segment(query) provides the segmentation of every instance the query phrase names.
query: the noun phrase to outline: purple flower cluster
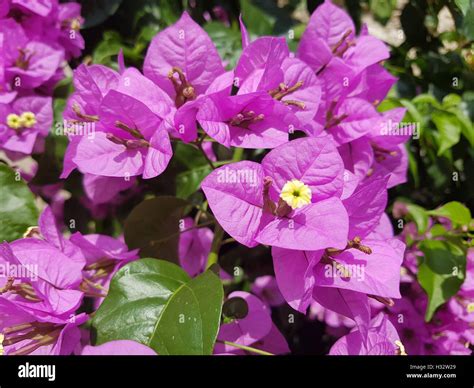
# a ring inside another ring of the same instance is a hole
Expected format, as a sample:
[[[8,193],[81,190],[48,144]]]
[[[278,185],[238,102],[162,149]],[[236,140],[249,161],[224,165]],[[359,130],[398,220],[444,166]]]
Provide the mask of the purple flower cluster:
[[[63,236],[56,223],[51,209],[47,206],[39,218],[39,226],[30,228],[24,238],[8,243],[0,243],[0,347],[1,353],[15,355],[34,354],[57,355],[69,354],[81,348],[81,333],[78,327],[88,319],[87,314],[77,312],[85,296],[93,298],[96,308],[105,296],[112,276],[119,268],[128,262],[137,258],[137,250],[131,252],[122,241],[103,235],[86,235],[76,232],[67,239]]]
[[[395,237],[386,213],[387,190],[406,180],[407,157],[404,145],[409,135],[392,134],[391,126],[400,122],[406,110],[398,108],[381,113],[376,109],[396,80],[380,64],[390,55],[386,46],[363,28],[358,36],[350,16],[327,0],[314,12],[295,55],[290,51],[284,38],[264,37],[251,41],[241,22],[243,51],[235,68],[226,72],[215,46],[204,30],[185,12],[178,22],[157,34],[148,48],[142,71],[124,65],[123,55],[119,55],[119,72],[101,65],[80,65],[74,72],[74,89],[64,113],[70,139],[64,159],[63,179],[76,169],[84,175],[85,192],[94,205],[114,201],[118,193],[134,186],[140,177],[148,180],[164,173],[173,155],[172,142],[191,143],[202,150],[213,170],[200,185],[218,225],[235,241],[251,248],[260,245],[271,247],[275,277],[258,278],[250,292],[232,292],[226,299],[244,299],[249,312],[221,324],[215,354],[242,354],[248,347],[261,352],[288,353],[288,344],[271,320],[270,307],[285,301],[296,310],[306,314],[311,306],[320,306],[350,322],[352,331],[338,340],[329,354],[405,354],[405,348],[393,324],[383,312],[375,314],[371,306],[374,300],[391,307],[400,296],[400,271],[406,245]],[[27,237],[2,246],[1,259],[4,265],[27,269],[27,273],[8,276],[0,289],[0,329],[5,353],[94,354],[114,353],[153,354],[152,350],[132,342],[90,346],[81,342],[78,326],[88,318],[76,312],[85,296],[95,297],[96,308],[107,289],[112,274],[125,263],[138,257],[121,242],[108,236],[74,234],[66,240],[55,226],[49,207],[41,216],[39,229],[31,230]],[[41,28],[30,29],[10,18],[2,26],[3,34],[19,34],[14,47],[5,46],[4,65],[5,86],[20,76],[21,90],[8,87],[2,98],[8,99],[7,123],[13,124],[11,111],[20,116],[20,135],[28,122],[38,131],[49,126],[36,99],[45,98],[27,94],[47,89],[59,70],[61,62],[81,47],[80,38],[61,49],[32,40]],[[208,228],[193,229],[194,221],[188,218],[180,238],[179,256],[182,267],[193,277],[206,269],[215,234]],[[248,149],[268,150],[259,162],[244,159],[215,168],[211,144]],[[52,7],[53,15],[61,15],[55,42],[66,42],[64,32],[80,21],[76,12],[62,5]],[[43,20],[38,10],[30,10],[26,20]],[[26,36],[22,51],[17,51],[22,32]],[[223,282],[231,277],[221,270]]]
[[[79,56],[85,44],[79,31],[83,21],[80,15],[80,5],[76,3],[61,3],[57,0],[39,1],[5,0],[0,3],[0,147],[13,161],[34,153],[42,152],[45,138],[51,129],[53,121],[52,100],[51,95],[56,84],[65,77],[64,70],[67,60]]]
[[[472,351],[470,346],[474,338],[474,251],[471,247],[467,252],[466,273],[465,279],[459,291],[437,310],[430,322],[425,322],[424,316],[428,302],[428,298],[417,280],[418,268],[418,258],[424,255],[414,243],[407,250],[402,266],[402,276],[401,281],[402,299],[392,307],[384,310],[388,313],[389,318],[397,329],[409,354],[430,355],[470,355]],[[405,241],[420,241],[429,237],[433,230],[434,222],[430,219],[430,226],[426,232],[420,235],[414,222],[407,224],[399,237]],[[448,229],[452,229],[449,221],[444,224]]]

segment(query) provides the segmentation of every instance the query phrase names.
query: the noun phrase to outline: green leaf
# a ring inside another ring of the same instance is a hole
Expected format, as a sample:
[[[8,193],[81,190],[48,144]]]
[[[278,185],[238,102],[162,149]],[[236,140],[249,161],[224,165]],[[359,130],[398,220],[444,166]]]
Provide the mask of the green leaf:
[[[459,95],[452,93],[447,95],[443,98],[442,103],[443,108],[448,108],[458,106],[461,104],[462,100],[462,99]]]
[[[416,159],[414,156],[412,151],[407,146],[407,150],[409,165],[409,169],[412,176],[415,188],[418,188],[420,184],[420,180],[418,166]]]
[[[473,0],[455,0],[455,2],[456,6],[460,9],[463,15],[466,15],[467,12],[471,6],[471,1]]]
[[[240,0],[240,6],[243,20],[248,30],[257,35],[271,35],[273,31],[276,21],[276,19],[268,14],[267,14],[260,8],[253,4],[252,0]]]
[[[224,294],[222,285],[218,276],[210,270],[192,279],[179,267],[171,263],[154,259],[143,259],[131,263],[120,269],[112,279],[108,295],[97,311],[93,320],[93,325],[96,330],[98,345],[113,340],[126,339],[133,340],[149,346],[161,355],[211,355],[219,328]]]
[[[28,227],[36,225],[39,214],[38,210],[35,204],[35,197],[29,189],[25,182],[21,179],[20,175],[4,164],[0,164],[0,241],[12,241],[21,237],[26,231]]]
[[[432,238],[447,235],[448,231],[447,230],[443,225],[439,224],[435,224],[431,229],[430,227],[429,236]]]
[[[438,101],[433,95],[427,94],[420,94],[412,99],[413,104],[417,105],[431,105],[431,106],[439,108],[441,106],[440,105]]]
[[[473,40],[474,38],[474,7],[470,7],[472,8],[469,8],[464,16],[462,30],[467,39]]]
[[[139,248],[141,257],[153,257],[178,262],[179,225],[184,213],[184,209],[188,202],[182,199],[170,196],[159,196],[154,198],[145,200],[135,207],[126,219],[124,227],[124,235],[127,245],[132,249]]]
[[[374,15],[376,19],[382,23],[382,24],[386,24],[391,15],[393,10],[396,5],[396,1],[392,0],[370,0],[369,3],[370,9]]]
[[[439,216],[447,218],[451,220],[454,224],[464,226],[469,224],[471,220],[471,212],[467,207],[456,201],[452,201],[447,203],[439,208],[429,211],[428,210],[428,214],[434,216]]]
[[[105,21],[105,20],[116,12],[123,0],[81,0],[81,15],[84,17],[85,21],[83,28],[89,28],[97,25]]]
[[[186,199],[199,189],[202,181],[211,171],[210,166],[204,165],[179,174],[176,177],[176,194],[178,198]]]
[[[455,115],[451,113],[443,111],[435,111],[432,115],[432,120],[439,132],[440,137],[439,140],[439,148],[437,154],[439,156],[443,154],[447,150],[459,142],[460,138],[461,130],[461,125],[459,121]]]
[[[93,63],[100,64],[110,65],[112,61],[112,57],[116,56],[120,50],[123,46],[119,32],[113,31],[106,31],[103,35],[103,39],[98,45],[95,49],[93,53]]]
[[[414,204],[406,204],[408,210],[414,222],[416,223],[417,227],[419,233],[422,234],[427,230],[428,224],[429,219],[427,211],[422,207]]]
[[[178,143],[175,150],[173,157],[181,164],[189,169],[195,168],[197,166],[201,166],[207,164],[206,160],[200,151],[194,147],[188,144],[182,143]]]
[[[443,304],[451,297],[457,293],[462,284],[465,277],[466,261],[466,254],[460,247],[447,241],[435,240],[426,240],[420,243],[420,248],[424,255],[424,262],[419,266],[418,275],[418,280],[428,296],[428,304],[425,316],[427,322],[431,320],[437,308]]]
[[[217,22],[211,22],[204,25],[204,30],[208,33],[215,45],[222,59],[227,62],[227,67],[230,69],[234,68],[239,58],[241,51],[241,35],[239,31],[224,25],[223,23]]]

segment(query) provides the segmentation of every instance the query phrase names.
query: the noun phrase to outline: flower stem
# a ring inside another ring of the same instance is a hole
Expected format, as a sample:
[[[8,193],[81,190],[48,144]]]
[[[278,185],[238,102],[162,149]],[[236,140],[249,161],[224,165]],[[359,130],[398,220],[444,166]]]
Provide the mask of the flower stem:
[[[247,346],[243,345],[242,345],[228,341],[222,341],[218,340],[217,342],[240,349],[250,352],[255,353],[261,355],[270,356],[274,356],[275,354],[267,352],[262,350]]]
[[[214,236],[211,247],[211,250],[208,256],[207,261],[206,269],[210,268],[212,265],[217,263],[218,261],[218,256],[221,245],[222,239],[224,235],[224,231],[220,224],[216,223],[216,226],[214,232]]]

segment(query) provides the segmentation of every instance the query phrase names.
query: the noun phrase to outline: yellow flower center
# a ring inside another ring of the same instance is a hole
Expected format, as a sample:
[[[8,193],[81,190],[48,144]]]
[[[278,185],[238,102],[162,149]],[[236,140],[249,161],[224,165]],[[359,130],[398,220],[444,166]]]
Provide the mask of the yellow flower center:
[[[0,356],[3,355],[4,355],[4,350],[3,346],[4,336],[3,334],[0,334]]]
[[[76,31],[80,30],[81,26],[81,23],[79,19],[77,18],[75,18],[71,20],[70,27],[71,29]]]
[[[474,302],[473,304],[472,302],[468,304],[467,307],[467,312],[469,313],[473,313],[474,311]]]
[[[25,112],[20,115],[21,122],[23,127],[27,128],[31,128],[32,127],[37,123],[35,114],[31,112]]]
[[[10,128],[14,129],[18,129],[22,127],[22,122],[20,116],[19,116],[15,114],[9,114],[7,117],[7,124]]]
[[[286,202],[292,209],[297,209],[302,207],[311,203],[311,199],[312,195],[311,189],[301,181],[296,179],[293,179],[285,183],[280,194],[280,198]]]

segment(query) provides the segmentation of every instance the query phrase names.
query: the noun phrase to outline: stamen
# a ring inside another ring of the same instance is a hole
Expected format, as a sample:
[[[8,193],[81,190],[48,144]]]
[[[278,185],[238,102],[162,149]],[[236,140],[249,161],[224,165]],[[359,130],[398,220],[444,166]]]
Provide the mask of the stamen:
[[[334,265],[338,271],[342,273],[342,278],[345,279],[350,279],[351,277],[351,273],[349,269],[348,268],[331,257],[325,252],[322,257],[321,259],[321,263],[325,264]]]
[[[41,234],[38,226],[29,226],[26,231],[23,235],[23,238],[40,238],[41,236]]]
[[[126,147],[130,149],[132,149],[145,148],[150,146],[150,143],[147,141],[143,139],[138,139],[136,140],[127,140],[125,144]]]
[[[394,306],[394,302],[391,298],[387,298],[379,296],[373,295],[366,295],[369,297],[376,300],[381,303],[387,306],[388,307],[392,307]]]
[[[194,87],[190,84],[181,68],[177,67],[173,67],[168,73],[168,77],[173,84],[174,88],[176,92],[175,104],[178,108],[188,101],[196,99],[196,95]],[[175,76],[176,73],[178,76],[178,80]]]
[[[123,145],[126,146],[126,140],[119,137],[111,133],[107,133],[106,136],[107,139],[112,142],[119,145]]]
[[[250,125],[259,121],[261,121],[265,118],[265,114],[260,114],[256,115],[254,111],[246,111],[248,112],[243,112],[239,113],[232,118],[232,119],[228,121],[228,124],[238,127],[248,129]]]
[[[270,177],[265,177],[263,181],[263,203],[264,201],[263,210],[265,212],[274,215],[276,210],[276,205],[271,199],[269,194],[269,190],[273,182],[272,178]]]
[[[279,217],[285,217],[292,212],[292,207],[287,204],[282,198],[280,198],[276,209],[275,214]]]
[[[99,121],[99,117],[96,115],[90,115],[83,113],[82,114],[81,108],[77,103],[73,103],[72,109],[79,118],[86,121],[95,122]]]
[[[144,137],[141,133],[137,128],[130,128],[129,126],[122,122],[118,121],[116,121],[115,124],[116,127],[123,130],[133,136],[138,139],[144,139]]]
[[[371,248],[367,246],[361,244],[361,238],[356,236],[351,240],[348,243],[348,248],[353,248],[358,250],[366,254],[371,254],[372,252]]]
[[[355,42],[350,41],[346,42],[346,40],[352,32],[352,30],[348,29],[341,38],[334,46],[332,49],[332,53],[337,56],[341,57],[349,47],[355,45]],[[345,43],[347,45],[342,48],[342,50],[338,52],[339,48]]]
[[[294,85],[290,87],[283,83],[280,84],[278,89],[274,89],[270,91],[269,92],[269,93],[274,99],[279,100],[291,93],[299,89],[303,86],[303,81],[299,81],[294,84]]]
[[[288,106],[289,105],[295,106],[303,110],[306,108],[305,104],[302,102],[295,100],[283,100],[282,102],[286,105]]]
[[[328,129],[335,126],[339,125],[342,121],[348,117],[348,114],[343,114],[339,116],[335,116],[331,117],[331,119],[326,122],[324,129]]]
[[[39,338],[41,339],[34,338],[34,342],[26,346],[15,351],[10,353],[10,355],[26,355],[31,353],[37,349],[42,346],[51,345],[49,344],[55,343],[61,332],[61,328],[57,328],[48,334]]]
[[[0,295],[4,293],[9,292],[12,288],[13,284],[15,280],[14,277],[8,277],[7,281],[4,287],[0,288]]]
[[[23,70],[27,70],[29,66],[29,63],[34,52],[28,53],[28,50],[19,48],[18,51],[19,51],[19,55],[15,62],[15,66]]]

